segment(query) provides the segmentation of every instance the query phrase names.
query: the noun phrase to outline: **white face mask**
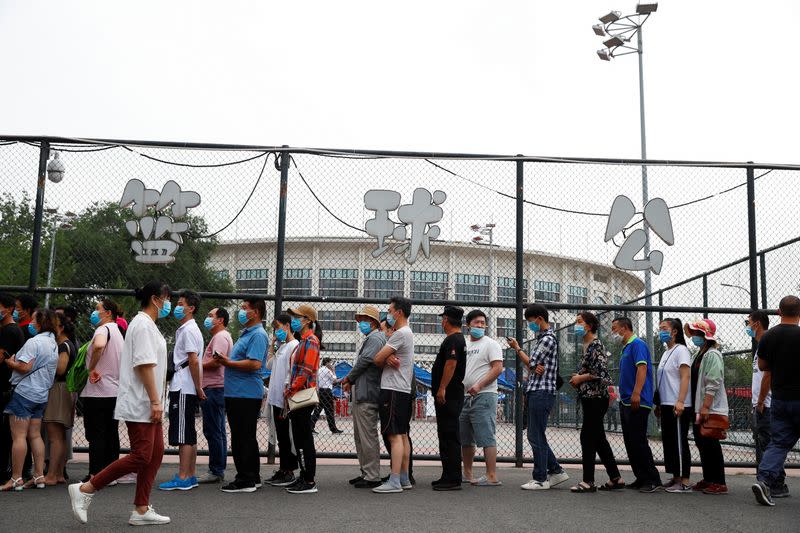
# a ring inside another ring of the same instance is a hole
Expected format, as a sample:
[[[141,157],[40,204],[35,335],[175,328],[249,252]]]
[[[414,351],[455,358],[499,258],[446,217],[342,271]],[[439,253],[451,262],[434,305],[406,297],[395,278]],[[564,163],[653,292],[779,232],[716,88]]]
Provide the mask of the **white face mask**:
[[[609,336],[609,340],[614,343],[617,344],[621,344],[624,340],[621,334],[614,332],[612,332]]]

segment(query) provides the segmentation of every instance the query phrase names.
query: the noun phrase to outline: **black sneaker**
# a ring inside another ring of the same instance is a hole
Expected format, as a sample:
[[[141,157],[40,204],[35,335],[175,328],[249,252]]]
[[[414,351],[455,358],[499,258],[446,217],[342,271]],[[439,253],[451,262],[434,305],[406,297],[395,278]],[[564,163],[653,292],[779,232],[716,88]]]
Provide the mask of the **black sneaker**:
[[[444,482],[444,480],[440,478],[431,482],[431,486],[434,487]]]
[[[627,489],[638,490],[642,488],[643,484],[641,480],[636,479],[633,483],[628,484],[624,487]]]
[[[453,482],[443,481],[433,486],[433,491],[449,491],[462,490],[462,484],[459,482]]]
[[[359,476],[357,477],[352,479],[347,482],[351,485],[354,485],[358,483],[359,482],[364,480],[364,478],[363,476]]]
[[[272,486],[277,487],[286,487],[291,485],[295,483],[296,479],[293,472],[281,472],[279,476],[278,472],[277,474],[267,482]]]
[[[641,493],[654,493],[658,491],[663,489],[663,485],[650,482],[651,483],[646,483],[642,485],[639,491]]]
[[[354,488],[362,489],[371,489],[382,485],[382,481],[370,481],[362,479],[354,484]]]
[[[305,480],[301,477],[297,477],[291,484],[284,486],[287,490],[296,488],[303,484]]]
[[[775,504],[771,497],[770,490],[765,483],[761,481],[758,481],[752,485],[752,490],[758,503],[765,506],[775,506]]]
[[[308,494],[317,493],[318,491],[317,487],[315,482],[309,482],[302,480],[298,485],[294,487],[290,487],[286,489],[288,493],[295,494]]]
[[[770,490],[771,496],[773,498],[786,498],[790,497],[789,489],[787,485],[783,483],[780,488],[775,488]]]
[[[247,482],[238,480],[235,480],[230,483],[221,487],[221,491],[228,493],[251,493],[257,491],[255,484],[251,482]]]

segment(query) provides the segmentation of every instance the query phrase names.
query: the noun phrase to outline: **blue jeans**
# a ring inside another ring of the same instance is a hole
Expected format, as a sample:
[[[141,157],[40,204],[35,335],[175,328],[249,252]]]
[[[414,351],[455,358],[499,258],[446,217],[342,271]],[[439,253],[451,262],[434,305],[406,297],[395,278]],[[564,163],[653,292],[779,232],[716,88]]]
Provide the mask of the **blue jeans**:
[[[528,439],[532,449],[534,462],[533,479],[542,482],[547,480],[549,474],[561,473],[562,468],[557,461],[547,441],[546,432],[549,415],[555,401],[555,393],[539,390],[527,392],[528,418]]]
[[[227,443],[226,420],[224,396],[224,388],[205,388],[206,400],[201,403],[201,408],[203,416],[203,433],[208,443],[209,453],[209,470],[212,474],[222,477],[225,471],[227,456]]]
[[[781,488],[784,482],[784,465],[788,454],[800,438],[800,400],[784,401],[773,397],[771,407],[771,439],[759,465],[757,477],[771,488]]]

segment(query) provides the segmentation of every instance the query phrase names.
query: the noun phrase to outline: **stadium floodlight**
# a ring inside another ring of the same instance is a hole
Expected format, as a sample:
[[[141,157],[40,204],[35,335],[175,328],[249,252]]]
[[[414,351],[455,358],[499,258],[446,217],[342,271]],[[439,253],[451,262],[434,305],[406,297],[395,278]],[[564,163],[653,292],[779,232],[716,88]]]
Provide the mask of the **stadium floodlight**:
[[[607,48],[611,48],[621,46],[626,42],[625,38],[619,35],[615,35],[610,38],[603,43]]]
[[[658,3],[645,3],[643,4],[637,4],[636,10],[637,14],[642,15],[648,15],[656,11],[657,11]]]
[[[621,11],[612,11],[598,19],[604,24],[608,24],[617,21],[621,16]]]
[[[606,61],[610,61],[610,60],[612,56],[609,49],[601,49],[596,51],[600,59]]]
[[[604,28],[602,24],[596,24],[592,26],[592,28],[595,34],[602,37],[606,35],[605,29]]]

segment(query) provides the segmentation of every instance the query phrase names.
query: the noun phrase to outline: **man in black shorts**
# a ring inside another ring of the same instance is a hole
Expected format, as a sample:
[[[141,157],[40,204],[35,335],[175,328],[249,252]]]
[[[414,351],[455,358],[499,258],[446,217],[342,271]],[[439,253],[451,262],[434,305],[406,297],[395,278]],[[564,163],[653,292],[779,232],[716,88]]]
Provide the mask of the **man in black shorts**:
[[[466,341],[461,329],[464,312],[460,307],[446,306],[443,313],[439,315],[442,319],[442,328],[447,336],[441,345],[432,369],[431,389],[435,394],[435,405],[440,455],[443,471],[440,479],[432,483],[433,489],[439,491],[460,490],[462,478],[461,467],[461,449],[459,419],[464,402],[464,390],[463,383],[466,367]]]
[[[377,493],[395,493],[412,488],[408,472],[410,456],[410,446],[408,438],[411,414],[411,385],[413,374],[414,346],[413,333],[408,325],[411,308],[410,300],[400,297],[394,297],[390,302],[387,318],[388,325],[396,329],[385,345],[375,356],[375,364],[382,368],[380,414],[382,432],[389,440],[391,447],[391,473],[388,481],[372,490]]]

